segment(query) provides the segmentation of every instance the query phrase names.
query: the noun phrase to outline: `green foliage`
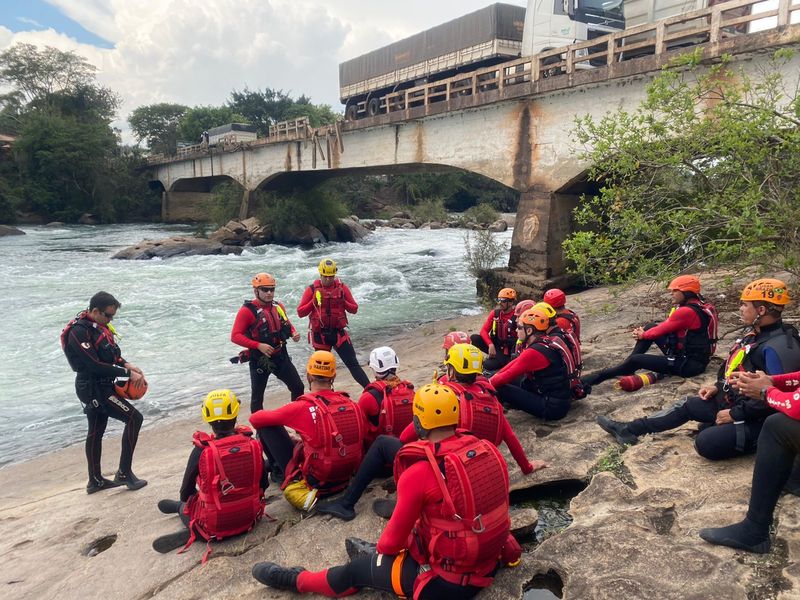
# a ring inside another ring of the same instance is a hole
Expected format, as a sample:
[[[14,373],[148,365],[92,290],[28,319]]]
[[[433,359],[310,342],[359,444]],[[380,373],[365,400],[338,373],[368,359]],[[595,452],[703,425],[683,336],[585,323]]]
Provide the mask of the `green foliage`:
[[[588,476],[590,478],[597,473],[602,472],[609,472],[613,474],[623,483],[631,487],[635,487],[635,482],[629,470],[625,465],[623,455],[627,447],[615,444],[608,447],[600,456],[595,464],[589,471]]]
[[[385,182],[385,178],[373,176],[346,176],[331,179],[321,184],[323,191],[338,199],[346,207],[348,214],[356,214],[363,217],[377,217],[373,199]]]
[[[185,113],[189,110],[186,106],[180,104],[160,103],[151,105],[140,106],[132,111],[128,118],[128,122],[134,134],[139,142],[144,141],[149,149],[153,152],[168,155],[174,155],[177,147],[178,135],[178,127]]]
[[[501,211],[516,211],[520,193],[497,182],[477,174],[463,171],[450,170],[439,173],[421,173],[394,175],[388,177],[388,185],[400,192],[406,204],[413,205],[430,198],[441,198],[447,210],[460,212],[481,203],[485,203]]]
[[[467,231],[463,238],[464,246],[464,258],[469,272],[474,278],[479,278],[482,272],[497,266],[501,259],[505,257],[508,247],[506,243],[498,241],[494,233],[487,230],[477,230],[475,231]]]
[[[183,115],[178,126],[178,135],[180,139],[192,144],[199,143],[203,132],[215,127],[221,126],[230,123],[247,123],[246,117],[237,113],[228,106],[199,106],[188,109]]]
[[[261,90],[250,90],[246,87],[242,92],[233,90],[227,106],[233,111],[243,116],[246,122],[256,125],[259,136],[264,137],[268,135],[269,126],[281,121],[290,120],[305,116],[309,117],[309,122],[312,127],[319,127],[326,124],[334,123],[341,115],[325,104],[315,105],[303,94],[296,100],[281,90],[275,90],[268,88]]]
[[[424,223],[431,222],[445,223],[448,219],[448,213],[444,205],[443,199],[439,198],[433,198],[421,201],[411,209],[411,214],[415,219]]]
[[[490,224],[498,220],[500,217],[499,213],[488,203],[482,203],[466,210],[461,219],[466,222],[472,222],[482,224]]]
[[[339,219],[347,215],[346,207],[329,192],[319,187],[308,190],[297,190],[288,195],[282,195],[272,192],[255,194],[258,208],[256,216],[262,224],[272,226],[274,230],[279,231],[294,227],[301,227],[307,225],[313,225],[324,233],[337,224]]]
[[[589,283],[621,282],[649,276],[666,277],[680,271],[741,261],[800,274],[800,122],[797,115],[797,92],[784,81],[779,68],[786,56],[779,54],[769,69],[756,79],[730,67],[726,59],[702,72],[695,68],[699,61],[698,53],[687,53],[677,64],[684,68],[666,68],[648,88],[646,100],[634,112],[620,111],[595,120],[588,116],[575,119],[574,139],[584,146],[581,158],[593,164],[590,175],[600,185],[596,196],[585,196],[573,215],[580,229],[564,242],[566,256]]]
[[[243,190],[242,186],[234,182],[224,182],[215,186],[212,191],[212,197],[207,201],[206,212],[211,222],[217,227],[221,227],[233,219],[238,219],[243,196]]]

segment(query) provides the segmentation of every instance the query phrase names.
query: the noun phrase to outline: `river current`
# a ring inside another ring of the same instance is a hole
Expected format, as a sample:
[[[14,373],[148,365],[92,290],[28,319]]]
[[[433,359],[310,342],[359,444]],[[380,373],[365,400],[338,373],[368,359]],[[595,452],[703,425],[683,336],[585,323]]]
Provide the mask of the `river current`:
[[[256,272],[268,271],[278,278],[276,298],[285,303],[290,317],[303,336],[299,344],[289,344],[295,365],[303,365],[312,350],[305,337],[307,324],[296,317],[296,307],[304,288],[317,277],[316,264],[325,256],[337,260],[340,277],[351,289],[360,307],[357,315],[350,317],[351,333],[362,365],[371,349],[399,330],[410,330],[425,322],[479,312],[474,279],[468,274],[464,258],[464,230],[411,230],[379,229],[361,243],[333,243],[306,249],[273,245],[245,249],[241,256],[204,256],[145,261],[119,261],[109,259],[119,249],[144,239],[191,233],[187,226],[122,225],[106,226],[22,227],[28,235],[0,237],[0,306],[7,322],[0,332],[0,467],[83,441],[87,425],[74,392],[74,377],[59,346],[59,334],[68,320],[88,305],[88,299],[99,289],[112,293],[123,305],[114,321],[125,358],[142,368],[151,386],[147,396],[137,406],[145,416],[145,427],[167,420],[195,415],[201,398],[212,388],[231,387],[247,405],[249,397],[249,369],[227,361],[240,350],[228,340],[234,316],[244,300],[253,297],[249,281]],[[113,434],[122,430],[112,419],[108,431]],[[497,235],[510,245],[511,231]],[[283,385],[272,377],[268,389]]]

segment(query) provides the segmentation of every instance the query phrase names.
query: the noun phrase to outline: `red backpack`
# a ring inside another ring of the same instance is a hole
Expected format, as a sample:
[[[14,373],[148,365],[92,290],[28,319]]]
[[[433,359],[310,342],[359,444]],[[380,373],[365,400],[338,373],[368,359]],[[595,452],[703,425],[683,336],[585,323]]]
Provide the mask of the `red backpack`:
[[[499,447],[503,440],[503,409],[497,399],[495,391],[489,382],[477,380],[470,391],[462,384],[450,380],[445,384],[456,392],[459,398],[460,411],[459,422],[459,428],[468,431],[477,438],[486,440]],[[474,392],[477,387],[478,393]]]
[[[365,388],[376,400],[379,410],[377,429],[368,436],[373,440],[379,435],[384,434],[396,437],[412,422],[413,414],[413,400],[415,392],[413,384],[402,380],[398,385],[391,387],[384,382],[372,382]]]
[[[427,461],[433,469],[443,497],[443,502],[425,505],[413,531],[416,542],[409,545],[411,554],[421,564],[430,564],[431,570],[420,576],[421,581],[415,582],[415,592],[419,592],[429,578],[437,576],[455,584],[485,587],[492,583],[491,572],[495,569],[509,538],[510,527],[509,506],[509,478],[505,460],[497,448],[489,442],[460,432],[438,444],[416,442],[404,445],[397,454],[394,465],[394,480],[398,481],[405,470],[418,461]]]
[[[572,326],[572,332],[579,343],[580,338],[581,328],[581,324],[580,317],[573,311],[564,307],[560,312],[557,313],[557,318],[563,318],[570,322]]]
[[[260,486],[263,468],[262,446],[252,435],[252,431],[245,426],[237,427],[234,435],[218,438],[203,432],[195,432],[192,442],[203,449],[200,457],[197,481],[198,492],[191,497],[184,510],[189,517],[190,539],[180,552],[184,552],[193,544],[198,534],[209,543],[201,562],[205,563],[211,551],[211,540],[218,541],[228,537],[250,531],[263,516],[265,503]]]
[[[303,395],[295,401],[304,400],[312,404],[310,408],[315,426],[314,433],[310,436],[303,435],[302,441],[295,449],[295,454],[288,468],[282,489],[296,478],[299,471],[308,484],[315,488],[323,490],[328,494],[345,488],[351,476],[357,471],[363,456],[363,441],[365,434],[365,427],[360,407],[342,392],[323,391]]]

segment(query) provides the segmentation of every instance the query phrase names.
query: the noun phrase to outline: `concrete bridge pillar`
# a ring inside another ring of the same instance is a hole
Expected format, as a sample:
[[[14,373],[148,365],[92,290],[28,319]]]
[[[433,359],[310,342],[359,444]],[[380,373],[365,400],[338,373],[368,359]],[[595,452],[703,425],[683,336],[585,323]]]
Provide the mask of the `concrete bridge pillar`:
[[[208,220],[207,210],[207,206],[213,195],[208,192],[200,192],[194,191],[186,192],[166,191],[162,193],[162,221],[166,223],[187,222],[196,222]]]
[[[251,190],[245,188],[243,191],[243,195],[242,200],[240,207],[239,214],[239,220],[245,220],[249,215],[250,206]]]

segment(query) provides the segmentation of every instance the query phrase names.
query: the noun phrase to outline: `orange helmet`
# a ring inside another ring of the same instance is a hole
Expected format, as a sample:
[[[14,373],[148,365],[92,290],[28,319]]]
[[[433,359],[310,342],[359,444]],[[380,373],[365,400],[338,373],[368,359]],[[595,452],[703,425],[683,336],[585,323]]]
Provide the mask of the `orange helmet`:
[[[549,327],[551,322],[551,318],[546,311],[541,308],[532,308],[520,315],[519,322],[526,326],[530,326],[539,331],[546,331]]]
[[[336,371],[336,363],[334,355],[330,351],[316,350],[310,357],[307,364],[307,373],[310,375],[331,378],[335,377]]]
[[[523,313],[532,308],[535,304],[534,300],[527,299],[521,301],[516,305],[515,310],[515,316],[518,317]]]
[[[143,378],[141,378],[134,382],[131,378],[122,383],[115,384],[115,391],[118,396],[130,400],[136,400],[140,399],[144,396],[148,389],[147,381]]]
[[[696,276],[690,275],[681,275],[672,280],[667,287],[671,291],[692,292],[699,295],[701,288],[700,281]]]
[[[264,286],[269,287],[275,287],[276,283],[275,279],[272,275],[268,273],[263,272],[257,274],[251,281],[253,287],[255,288]]]
[[[789,303],[790,298],[786,284],[782,280],[765,278],[756,280],[748,284],[741,293],[740,300],[745,301],[757,301],[768,302],[777,305],[785,305]]]
[[[497,299],[499,301],[505,299],[511,300],[515,300],[517,296],[516,291],[511,288],[503,288],[498,292]]]
[[[555,309],[559,308],[565,305],[566,301],[566,295],[562,290],[555,288],[545,291],[543,298],[543,301],[547,303]]]
[[[447,350],[451,348],[454,344],[470,344],[470,338],[467,333],[460,331],[455,331],[449,333],[445,335],[443,343],[442,348]]]

